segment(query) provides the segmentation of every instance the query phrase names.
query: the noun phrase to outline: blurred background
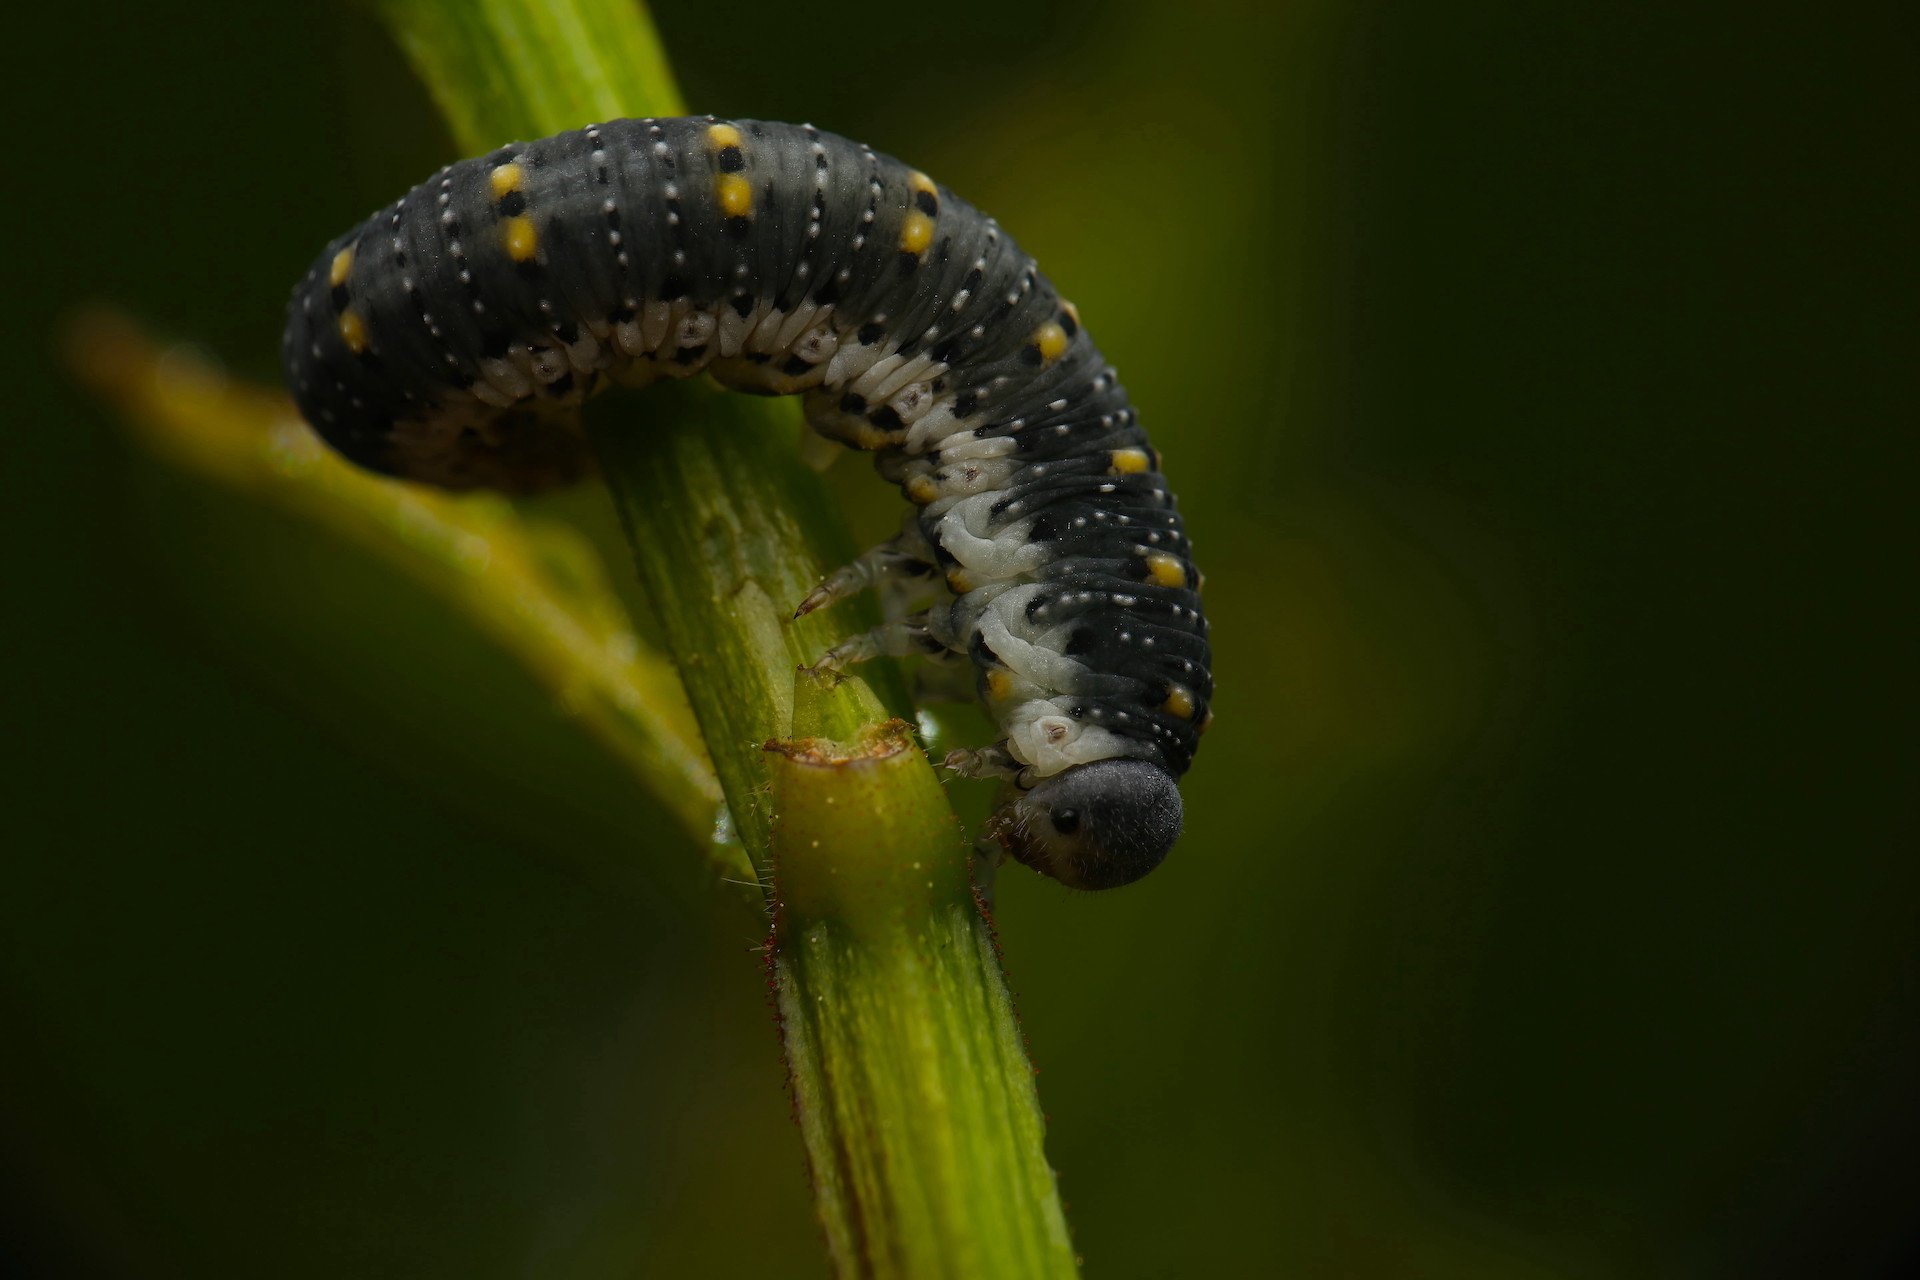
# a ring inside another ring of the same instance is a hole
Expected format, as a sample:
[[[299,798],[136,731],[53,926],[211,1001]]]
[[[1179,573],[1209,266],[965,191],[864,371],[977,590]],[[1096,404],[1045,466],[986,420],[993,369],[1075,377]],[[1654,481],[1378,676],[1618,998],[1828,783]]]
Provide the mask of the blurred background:
[[[999,920],[1077,1242],[1090,1276],[1895,1276],[1920,1265],[1913,1145],[1920,1139],[1920,895],[1915,873],[1912,564],[1916,23],[1911,7],[1292,3],[974,3],[924,14],[742,1],[726,9],[662,0],[655,13],[695,110],[815,122],[910,159],[1000,218],[1079,305],[1167,455],[1210,581],[1220,716],[1186,788],[1190,832],[1167,867],[1132,891],[1086,897],[1022,873],[1003,878]],[[0,907],[0,1272],[38,1276],[824,1275],[756,951],[764,927],[514,665],[398,574],[283,515],[156,464],[59,368],[56,326],[77,303],[110,300],[250,379],[272,382],[283,299],[319,244],[454,155],[403,62],[364,13],[334,4],[118,1],[99,13],[37,5],[12,18],[8,343]],[[896,521],[898,498],[853,459],[831,478],[862,534]],[[592,490],[545,504],[603,536],[606,499]]]

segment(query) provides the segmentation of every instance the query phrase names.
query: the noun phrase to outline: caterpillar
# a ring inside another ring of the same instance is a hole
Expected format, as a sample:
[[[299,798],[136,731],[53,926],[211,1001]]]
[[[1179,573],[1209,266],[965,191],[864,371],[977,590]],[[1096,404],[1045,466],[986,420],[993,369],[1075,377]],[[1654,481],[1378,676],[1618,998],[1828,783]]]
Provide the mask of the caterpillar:
[[[1002,741],[948,756],[948,768],[1013,783],[992,830],[1012,856],[1072,887],[1107,888],[1134,881],[1161,863],[1183,826],[1178,786],[1211,715],[1211,658],[1198,574],[1176,503],[1123,388],[1056,289],[995,222],[925,175],[880,152],[810,126],[705,117],[613,120],[450,165],[326,247],[292,293],[283,345],[285,380],[303,416],[345,458],[380,473],[452,489],[535,490],[580,476],[592,463],[576,406],[602,387],[705,372],[732,389],[802,396],[809,425],[826,437],[876,454],[876,469],[914,505],[899,535],[831,574],[798,606],[800,615],[879,584],[925,582],[938,602],[833,647],[813,668],[826,676],[878,655],[964,656]]]

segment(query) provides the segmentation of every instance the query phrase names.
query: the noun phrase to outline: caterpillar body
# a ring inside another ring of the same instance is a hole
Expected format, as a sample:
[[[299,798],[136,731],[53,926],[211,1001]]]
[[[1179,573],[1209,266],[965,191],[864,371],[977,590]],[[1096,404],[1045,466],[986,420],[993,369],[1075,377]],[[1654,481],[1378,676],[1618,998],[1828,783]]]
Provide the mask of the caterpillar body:
[[[284,340],[285,377],[300,410],[325,440],[354,462],[385,474],[450,488],[538,489],[580,475],[592,458],[574,406],[610,381],[630,385],[705,371],[735,389],[803,395],[808,422],[825,436],[868,451],[916,509],[899,536],[833,573],[799,607],[804,613],[887,579],[945,580],[939,603],[836,646],[815,667],[825,673],[880,654],[964,654],[1004,740],[984,750],[953,753],[949,766],[1015,783],[994,830],[1014,856],[1070,885],[1093,888],[1129,883],[1159,864],[1181,830],[1180,777],[1210,716],[1210,652],[1195,566],[1176,504],[1121,384],[1049,281],[992,219],[894,158],[811,126],[704,118],[616,120],[452,164],[326,247],[293,293]]]

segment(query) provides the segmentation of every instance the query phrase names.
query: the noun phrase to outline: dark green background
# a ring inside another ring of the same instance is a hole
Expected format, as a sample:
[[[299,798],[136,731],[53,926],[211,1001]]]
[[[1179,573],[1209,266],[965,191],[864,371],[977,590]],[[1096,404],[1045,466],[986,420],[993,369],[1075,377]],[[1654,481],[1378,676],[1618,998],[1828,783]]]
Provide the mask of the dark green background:
[[[696,110],[812,121],[907,156],[1000,217],[1078,303],[1167,454],[1207,571],[1218,653],[1219,721],[1186,788],[1191,830],[1169,865],[1135,890],[1090,897],[1010,874],[999,918],[1077,1240],[1091,1276],[1875,1276],[1920,1261],[1912,1153],[1920,1128],[1912,678],[1916,25],[1909,7],[1078,3],[984,2],[955,7],[661,4],[659,17]],[[251,376],[270,379],[284,292],[321,242],[452,155],[401,62],[362,15],[307,3],[118,4],[16,13],[6,193],[5,748],[0,936],[0,1272],[55,1275],[821,1275],[759,964],[760,927],[518,674],[405,584],[300,528],[154,467],[60,375],[50,335],[77,300],[112,299]],[[833,480],[865,532],[892,522],[896,499],[852,461]],[[589,492],[550,505],[605,531],[604,499]]]

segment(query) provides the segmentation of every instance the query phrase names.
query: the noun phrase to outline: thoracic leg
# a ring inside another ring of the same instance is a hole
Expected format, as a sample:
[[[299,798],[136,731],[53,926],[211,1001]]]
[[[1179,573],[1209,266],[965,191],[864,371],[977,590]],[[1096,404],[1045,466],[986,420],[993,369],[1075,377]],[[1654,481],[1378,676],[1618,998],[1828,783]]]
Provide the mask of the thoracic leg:
[[[817,678],[836,679],[849,667],[882,656],[903,656],[944,652],[947,646],[931,632],[926,612],[907,618],[888,622],[836,645],[805,670]]]
[[[1004,742],[980,749],[961,748],[950,751],[940,763],[941,767],[965,777],[1018,780],[1025,767],[1011,755]]]
[[[848,564],[833,571],[800,603],[793,615],[797,618],[883,583],[931,576],[934,566],[917,529],[912,529],[867,551]]]

